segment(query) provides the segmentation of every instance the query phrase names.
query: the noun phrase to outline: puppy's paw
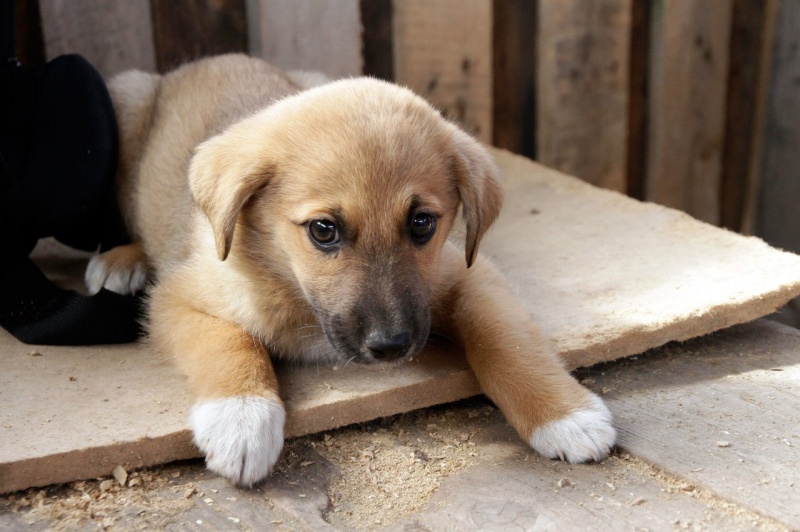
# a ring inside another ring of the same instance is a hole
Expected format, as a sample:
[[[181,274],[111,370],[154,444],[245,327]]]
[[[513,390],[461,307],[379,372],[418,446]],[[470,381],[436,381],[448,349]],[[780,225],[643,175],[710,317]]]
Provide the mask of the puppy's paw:
[[[592,394],[590,407],[582,410],[578,410],[559,420],[549,422],[534,430],[529,441],[532,448],[544,456],[553,459],[557,458],[572,463],[578,463],[592,460],[599,461],[607,457],[616,440],[616,432],[613,426],[611,413],[600,398]]]
[[[103,288],[124,295],[134,294],[143,289],[146,283],[147,270],[144,253],[139,244],[131,244],[113,248],[106,252],[93,256],[88,264],[85,274],[85,282],[88,290],[92,295],[98,292]]]
[[[268,476],[277,460],[283,445],[283,431],[285,419],[285,409],[279,401],[257,396],[238,396],[218,399],[196,404],[192,409],[190,417],[190,424],[194,433],[195,444],[205,453],[207,468],[242,486],[250,486]]]

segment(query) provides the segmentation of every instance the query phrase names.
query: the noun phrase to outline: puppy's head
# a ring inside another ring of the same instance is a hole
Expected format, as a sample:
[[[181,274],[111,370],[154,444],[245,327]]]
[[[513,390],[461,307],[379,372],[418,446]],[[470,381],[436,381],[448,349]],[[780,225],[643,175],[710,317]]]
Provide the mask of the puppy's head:
[[[233,253],[257,265],[257,269],[292,286],[312,308],[330,344],[342,358],[365,362],[396,359],[413,355],[424,346],[430,330],[430,302],[438,274],[440,254],[460,204],[466,224],[466,263],[473,263],[481,237],[497,215],[503,200],[498,172],[486,150],[407,89],[368,78],[331,83],[278,102],[200,145],[190,167],[190,187],[197,203],[210,221],[220,261]]]

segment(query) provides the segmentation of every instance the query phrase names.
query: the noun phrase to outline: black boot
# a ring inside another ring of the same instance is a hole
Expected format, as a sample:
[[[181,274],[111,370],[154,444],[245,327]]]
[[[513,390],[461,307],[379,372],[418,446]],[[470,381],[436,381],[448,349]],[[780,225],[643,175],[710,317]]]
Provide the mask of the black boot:
[[[0,324],[22,342],[55,345],[134,342],[142,330],[139,322],[140,300],[103,290],[91,297],[60,289],[50,283],[27,256],[39,238],[54,236],[63,243],[85,250],[105,249],[129,242],[113,199],[113,183],[117,152],[117,130],[110,98],[101,77],[81,56],[61,56],[41,67],[0,66]]]

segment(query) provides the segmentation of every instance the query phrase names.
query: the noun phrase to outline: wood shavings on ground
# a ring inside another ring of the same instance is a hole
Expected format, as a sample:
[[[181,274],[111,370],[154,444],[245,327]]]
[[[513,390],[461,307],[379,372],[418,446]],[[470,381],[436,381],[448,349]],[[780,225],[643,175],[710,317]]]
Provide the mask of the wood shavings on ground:
[[[330,431],[314,443],[314,449],[344,473],[329,487],[328,494],[332,507],[327,519],[335,526],[345,529],[371,529],[388,525],[403,517],[411,515],[426,507],[444,479],[473,465],[480,449],[471,439],[480,429],[480,422],[495,411],[494,406],[485,405],[466,410],[456,410],[437,408],[394,417],[377,424],[364,425],[363,431],[344,430]]]
[[[169,490],[170,477],[163,473],[142,471],[132,473],[125,478],[129,481],[127,487],[121,486],[118,479],[101,479],[77,482],[61,487],[55,487],[44,490],[31,489],[21,493],[0,498],[0,505],[9,507],[12,512],[22,514],[22,521],[38,529],[43,526],[48,530],[71,530],[97,527],[101,529],[114,528],[121,520],[134,517],[144,528],[157,529],[163,528],[172,522],[172,518],[188,510],[194,503],[175,491],[174,498],[168,497],[174,492]]]

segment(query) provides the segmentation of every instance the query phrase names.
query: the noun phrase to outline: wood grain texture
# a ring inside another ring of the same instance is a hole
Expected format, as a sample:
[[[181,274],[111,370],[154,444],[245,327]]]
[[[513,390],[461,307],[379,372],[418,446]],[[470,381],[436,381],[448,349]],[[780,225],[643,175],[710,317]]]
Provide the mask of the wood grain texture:
[[[647,356],[624,362],[610,372],[597,371],[591,376],[595,386],[604,390],[619,431],[619,445],[625,450],[683,480],[684,489],[704,488],[718,496],[780,521],[793,530],[800,528],[800,486],[797,469],[800,451],[800,331],[762,319],[684,344],[673,344]]]
[[[492,5],[490,0],[439,0],[432,2],[421,0],[394,0],[394,28],[395,80],[426,98],[447,116],[457,121],[468,131],[485,143],[490,143],[493,137],[492,128]]]
[[[767,3],[762,0],[734,0],[730,46],[730,63],[727,92],[725,142],[722,161],[720,193],[721,200],[720,225],[735,231],[742,231],[744,227],[748,197],[756,192],[751,189],[751,172],[757,144],[764,141],[763,131],[756,127],[761,100],[767,96],[760,91],[762,85],[760,78],[764,70],[761,63],[764,57],[763,49],[773,43],[764,42],[768,12]]]
[[[529,0],[494,0],[493,5],[493,119],[494,145],[531,158],[535,158],[536,90],[536,23],[537,3]]]
[[[720,195],[721,163],[725,131],[725,108],[728,73],[728,52],[732,15],[732,3],[728,0],[688,0],[677,2],[658,0],[652,6],[649,88],[648,155],[645,199],[683,210],[706,222],[717,224],[720,219]]]
[[[247,0],[248,13],[252,20],[250,27],[251,53],[287,70],[306,70],[322,72],[333,78],[360,75],[363,67],[359,0],[327,0],[323,2],[316,0]]]
[[[774,245],[800,252],[800,218],[798,214],[798,200],[800,196],[800,104],[800,1],[786,1],[781,3],[777,24],[771,88],[766,128],[766,143],[764,147],[756,230],[758,234]]]
[[[39,0],[41,19],[47,59],[69,53],[80,53],[107,79],[117,73],[130,69],[154,71],[156,66],[150,7],[148,2],[99,2],[91,0]]]
[[[173,69],[183,63],[207,56],[233,52],[246,52],[248,48],[245,0],[150,0],[152,14],[158,72],[165,72]]]
[[[626,191],[630,44],[631,24],[631,0],[601,0],[590,2],[579,0],[540,0],[538,16],[537,85],[537,160],[545,164],[576,176],[596,185],[619,191]]]

